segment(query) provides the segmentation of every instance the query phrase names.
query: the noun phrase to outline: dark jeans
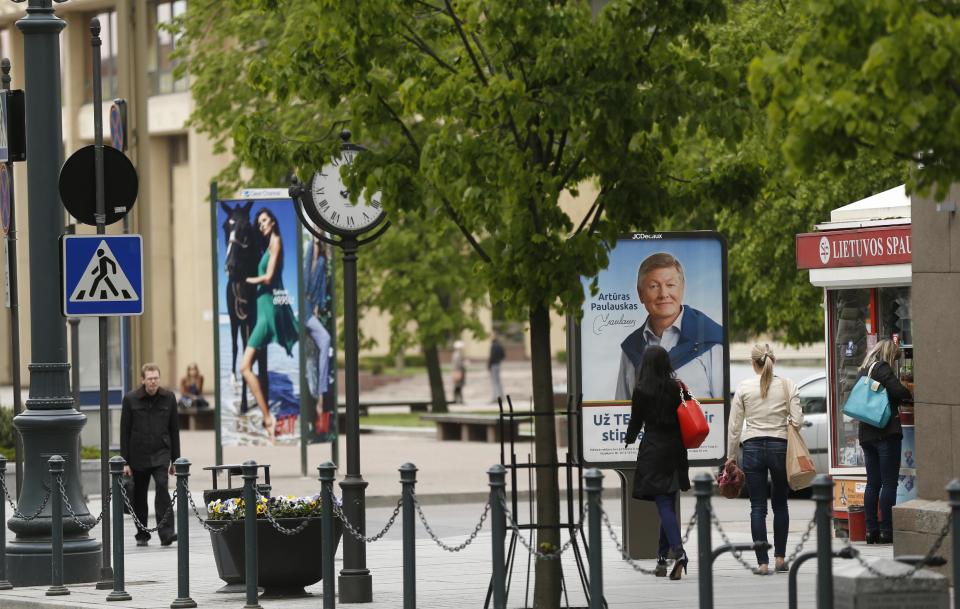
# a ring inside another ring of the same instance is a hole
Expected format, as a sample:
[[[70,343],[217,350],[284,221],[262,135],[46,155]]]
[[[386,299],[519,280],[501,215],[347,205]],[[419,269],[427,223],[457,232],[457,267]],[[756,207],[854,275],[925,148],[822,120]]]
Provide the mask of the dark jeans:
[[[171,499],[167,489],[168,481],[168,467],[161,466],[142,470],[133,470],[134,492],[133,505],[136,517],[144,527],[148,527],[148,514],[147,497],[149,482],[153,478],[155,489],[155,498],[154,505],[156,522],[159,527],[158,534],[161,540],[168,540],[174,533],[174,523],[175,515],[171,512],[161,527],[160,522],[171,506]],[[135,536],[136,540],[149,540],[151,536],[148,532],[143,531],[138,528]]]
[[[751,529],[753,541],[768,541],[766,524],[767,508],[767,489],[768,471],[770,476],[772,495],[771,502],[774,515],[774,556],[785,557],[787,538],[789,526],[788,497],[788,486],[786,470],[786,462],[787,440],[771,437],[749,438],[743,442],[742,457],[742,468],[745,474],[751,503]],[[769,556],[767,550],[756,550],[757,561],[759,565],[769,564]]]
[[[676,500],[676,493],[654,495],[655,504],[658,510],[660,522],[658,558],[667,558],[670,550],[673,550],[673,557],[679,558],[683,551],[679,524],[675,510]]]
[[[860,443],[863,451],[867,476],[866,487],[863,495],[866,530],[870,532],[892,532],[892,508],[895,503],[899,476],[902,438],[897,435],[879,440]],[[879,504],[880,520],[878,524],[878,506]]]

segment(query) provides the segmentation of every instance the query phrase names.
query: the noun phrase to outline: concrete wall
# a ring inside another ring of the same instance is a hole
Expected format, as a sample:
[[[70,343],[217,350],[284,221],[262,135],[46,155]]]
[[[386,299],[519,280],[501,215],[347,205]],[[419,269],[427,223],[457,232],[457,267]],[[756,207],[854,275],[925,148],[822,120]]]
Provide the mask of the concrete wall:
[[[956,320],[957,304],[960,300],[960,220],[955,213],[938,212],[936,202],[928,198],[913,196],[912,201],[912,314],[914,326],[914,349],[915,407],[918,499],[894,508],[895,554],[925,554],[944,524],[947,513],[945,486],[951,479],[960,477],[960,394],[957,390],[957,364],[960,360],[960,325]],[[960,201],[960,187],[953,186],[946,201]],[[950,556],[949,535],[940,555]]]

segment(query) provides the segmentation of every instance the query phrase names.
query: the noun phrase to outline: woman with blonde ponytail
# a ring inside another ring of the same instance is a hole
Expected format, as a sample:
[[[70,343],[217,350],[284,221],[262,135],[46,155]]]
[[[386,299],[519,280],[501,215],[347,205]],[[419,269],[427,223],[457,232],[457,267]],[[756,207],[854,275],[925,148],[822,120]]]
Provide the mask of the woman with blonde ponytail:
[[[775,355],[767,344],[756,344],[751,351],[751,362],[756,376],[741,382],[733,398],[729,422],[728,463],[737,463],[737,454],[742,446],[741,466],[745,474],[751,503],[751,531],[754,542],[767,542],[767,488],[768,472],[771,483],[771,502],[774,515],[774,550],[776,571],[786,571],[790,568],[785,562],[789,516],[787,499],[789,491],[786,472],[787,424],[800,428],[803,418],[797,387],[792,381],[774,375]],[[769,575],[769,556],[767,550],[756,550],[758,565],[754,572],[759,575]]]

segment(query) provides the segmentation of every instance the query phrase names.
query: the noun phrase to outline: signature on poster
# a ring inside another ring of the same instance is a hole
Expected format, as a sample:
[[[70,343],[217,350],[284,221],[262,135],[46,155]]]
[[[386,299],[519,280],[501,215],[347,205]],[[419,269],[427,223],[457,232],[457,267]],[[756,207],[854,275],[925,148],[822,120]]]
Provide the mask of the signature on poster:
[[[617,327],[632,328],[637,324],[637,319],[627,319],[624,314],[611,318],[611,313],[605,313],[594,318],[592,327],[594,335],[600,335],[606,327]]]

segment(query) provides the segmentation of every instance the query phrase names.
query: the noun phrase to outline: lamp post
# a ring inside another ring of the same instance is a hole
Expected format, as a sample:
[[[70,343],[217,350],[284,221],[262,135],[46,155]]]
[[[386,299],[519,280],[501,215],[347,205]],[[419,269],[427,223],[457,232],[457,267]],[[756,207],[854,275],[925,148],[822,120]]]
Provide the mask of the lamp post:
[[[30,516],[41,506],[48,491],[45,487],[47,455],[56,454],[65,456],[65,487],[70,503],[82,522],[89,526],[95,521],[86,508],[80,484],[79,435],[87,417],[75,410],[69,383],[65,324],[61,323],[58,242],[62,228],[63,211],[57,190],[62,147],[59,34],[66,24],[53,12],[53,0],[28,0],[26,16],[17,21],[17,28],[22,32],[25,62],[26,129],[29,160],[27,167],[29,226],[31,337],[30,389],[25,411],[14,419],[14,423],[22,437],[24,452],[24,481],[18,500],[18,510]],[[51,503],[59,498],[59,489],[55,489],[39,518],[29,520],[13,517],[8,524],[17,537],[7,546],[8,579],[15,586],[41,585],[50,582],[51,548]],[[100,566],[100,544],[68,517],[63,519],[64,583],[93,582],[98,579]]]

